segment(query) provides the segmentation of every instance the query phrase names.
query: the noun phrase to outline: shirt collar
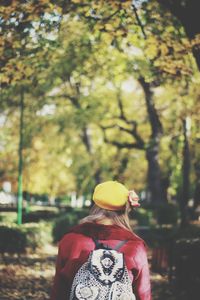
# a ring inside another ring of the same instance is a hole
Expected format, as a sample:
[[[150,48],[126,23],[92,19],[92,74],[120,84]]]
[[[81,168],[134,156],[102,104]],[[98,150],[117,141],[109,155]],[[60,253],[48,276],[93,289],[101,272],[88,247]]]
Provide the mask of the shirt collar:
[[[127,230],[117,225],[108,225],[93,223],[88,222],[76,226],[71,229],[70,232],[72,232],[87,235],[85,236],[91,237],[97,239],[107,240],[112,239],[121,240],[125,240],[144,241],[134,233],[130,232],[127,228]]]

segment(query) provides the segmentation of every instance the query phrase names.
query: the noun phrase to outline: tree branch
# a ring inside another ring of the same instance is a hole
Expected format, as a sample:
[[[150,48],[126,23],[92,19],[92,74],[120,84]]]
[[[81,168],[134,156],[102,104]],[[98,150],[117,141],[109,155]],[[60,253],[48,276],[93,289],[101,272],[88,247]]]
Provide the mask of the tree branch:
[[[138,14],[137,9],[133,3],[132,6],[136,19],[138,24],[141,29],[143,35],[145,39],[147,38],[144,28],[144,27],[140,19]]]
[[[120,149],[126,148],[127,149],[131,149],[135,148],[141,150],[143,150],[143,148],[142,148],[136,143],[125,143],[127,142],[121,143],[116,141],[112,141],[106,140],[105,142],[109,144],[111,144],[115,146]]]
[[[85,19],[98,21],[105,22],[106,22],[113,18],[120,10],[119,9],[117,10],[110,15],[104,18],[101,17],[97,15],[94,14],[96,13],[93,13],[89,16],[87,16],[83,13],[79,13],[80,16],[85,18]]]
[[[72,90],[76,90],[75,91],[77,95],[78,96],[71,96],[67,94],[66,95],[74,106],[78,109],[82,108],[81,107],[80,104],[78,100],[79,94],[80,96],[79,84],[76,84],[76,86],[73,85],[70,78],[69,76],[68,81]],[[67,90],[67,85],[66,88]],[[66,83],[65,84],[66,86]]]
[[[106,133],[106,129],[108,129],[116,127],[117,126],[114,126],[110,127],[112,126],[105,127],[101,126],[102,131],[103,129],[104,142],[110,144],[114,145],[115,146],[120,149],[124,148],[128,149],[132,149],[135,148],[141,150],[145,149],[144,148],[144,143],[138,143],[140,142],[132,143],[123,142],[121,143],[116,141],[112,141],[107,138]],[[124,131],[125,128],[122,127]]]
[[[128,120],[125,115],[122,101],[120,92],[119,90],[117,96],[119,111],[120,109],[120,114],[119,119],[123,120],[127,125],[132,125],[132,128],[130,129],[128,129],[118,125],[118,127],[121,131],[125,131],[135,138],[138,144],[142,146],[140,147],[144,147],[144,142],[140,135],[138,134],[137,129],[138,124],[137,123],[135,120]]]

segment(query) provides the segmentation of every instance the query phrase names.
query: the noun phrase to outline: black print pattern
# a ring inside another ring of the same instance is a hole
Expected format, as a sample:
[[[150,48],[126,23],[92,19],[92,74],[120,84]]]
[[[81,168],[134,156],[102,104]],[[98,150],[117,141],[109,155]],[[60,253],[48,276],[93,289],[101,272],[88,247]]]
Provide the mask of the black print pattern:
[[[131,281],[129,277],[128,271],[124,263],[124,258],[122,253],[112,250],[99,249],[91,252],[87,262],[79,269],[75,277],[73,282],[70,296],[70,300],[99,300],[97,299],[106,300],[135,300],[135,297],[132,291],[132,285]]]

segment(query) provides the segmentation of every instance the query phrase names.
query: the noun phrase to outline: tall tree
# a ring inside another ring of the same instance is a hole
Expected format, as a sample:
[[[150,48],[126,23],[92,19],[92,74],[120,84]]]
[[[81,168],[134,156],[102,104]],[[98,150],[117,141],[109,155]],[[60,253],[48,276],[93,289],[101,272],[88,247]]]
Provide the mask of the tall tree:
[[[139,81],[143,89],[145,96],[146,105],[150,124],[151,128],[151,133],[150,138],[148,144],[146,148],[146,156],[148,163],[148,189],[150,193],[150,199],[152,203],[158,204],[167,200],[164,197],[165,194],[162,182],[162,176],[160,167],[159,162],[160,145],[160,141],[163,131],[162,125],[156,109],[155,104],[153,98],[153,92],[150,83],[146,82],[144,78],[140,76]]]
[[[200,28],[199,15],[197,7],[197,2],[194,0],[175,0],[177,1],[169,0],[171,1],[163,0],[159,0],[158,2],[160,3],[166,8],[170,10],[172,14],[176,16],[180,21],[183,26],[188,37],[191,42],[192,51],[199,69],[200,71]]]
[[[162,126],[154,103],[153,96],[153,91],[150,83],[146,82],[145,78],[141,76],[138,80],[143,90],[147,113],[151,130],[151,133],[148,140],[146,142],[139,133],[137,121],[133,120],[128,120],[125,114],[123,104],[120,94],[118,92],[118,104],[120,113],[119,120],[123,120],[124,126],[116,124],[106,127],[102,126],[105,136],[105,142],[109,143],[115,146],[120,149],[136,149],[140,150],[145,151],[148,163],[147,180],[147,199],[154,204],[159,204],[166,201],[164,190],[162,182],[162,178],[161,171],[159,163],[159,148],[160,140],[162,133]],[[132,138],[134,142],[121,142],[118,140],[114,141],[109,140],[106,134],[106,130],[113,127],[118,128],[121,132],[125,132],[129,134]]]

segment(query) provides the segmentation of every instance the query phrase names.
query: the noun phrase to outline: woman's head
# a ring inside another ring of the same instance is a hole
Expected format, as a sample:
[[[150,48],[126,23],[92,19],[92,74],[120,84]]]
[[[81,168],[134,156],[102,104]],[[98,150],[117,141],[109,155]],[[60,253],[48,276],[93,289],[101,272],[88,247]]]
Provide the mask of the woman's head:
[[[104,221],[106,219],[111,221],[112,223],[120,226],[131,231],[131,228],[129,223],[129,219],[128,215],[131,208],[131,206],[139,206],[138,201],[139,199],[137,195],[134,191],[130,191],[122,184],[116,181],[107,181],[96,186],[93,194],[93,198],[94,204],[90,211],[89,216],[83,219],[80,223],[87,222],[92,222],[96,223]]]

